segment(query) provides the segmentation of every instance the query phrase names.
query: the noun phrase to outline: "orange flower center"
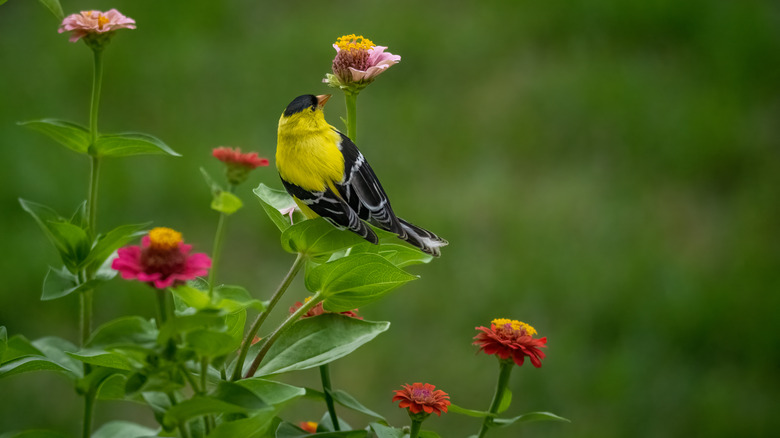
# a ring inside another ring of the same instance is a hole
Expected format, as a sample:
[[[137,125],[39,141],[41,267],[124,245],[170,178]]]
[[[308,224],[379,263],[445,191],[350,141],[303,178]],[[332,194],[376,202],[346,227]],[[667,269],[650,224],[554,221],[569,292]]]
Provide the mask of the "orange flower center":
[[[345,35],[339,38],[335,43],[340,50],[355,51],[366,51],[372,48],[376,45],[370,40],[366,38],[361,35],[349,34],[351,35]]]
[[[508,329],[514,331],[524,331],[526,335],[533,336],[538,332],[530,325],[520,321],[516,320],[512,320],[504,318],[499,318],[492,321],[491,320],[491,324],[498,328],[504,329]]]
[[[98,18],[98,26],[102,31],[103,26],[108,23],[109,23],[110,19],[105,16],[106,15],[100,14]]]
[[[149,233],[150,248],[157,250],[167,251],[178,247],[182,240],[182,234],[172,229],[163,227],[158,227],[151,230]]]

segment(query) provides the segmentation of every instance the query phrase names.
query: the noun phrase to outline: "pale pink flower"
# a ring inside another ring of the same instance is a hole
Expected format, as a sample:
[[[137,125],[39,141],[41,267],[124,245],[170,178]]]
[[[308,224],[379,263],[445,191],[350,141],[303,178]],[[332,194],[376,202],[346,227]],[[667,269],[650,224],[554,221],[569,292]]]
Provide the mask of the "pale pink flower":
[[[323,81],[336,88],[354,88],[358,91],[369,84],[380,74],[401,60],[400,56],[385,51],[387,47],[377,45],[362,36],[351,34],[340,37],[333,46],[337,53],[332,64],[332,74],[328,74]]]
[[[112,261],[112,269],[117,270],[124,279],[136,279],[143,282],[147,282],[155,288],[162,289],[205,275],[211,266],[211,259],[204,253],[188,254],[193,246],[183,243],[181,233],[171,229],[159,227],[151,230],[148,235],[143,237],[141,246],[129,246],[118,249],[118,257]]]
[[[75,42],[84,37],[91,34],[102,34],[125,28],[132,29],[136,28],[134,20],[125,16],[115,9],[111,9],[105,13],[97,10],[83,11],[78,14],[72,14],[64,18],[58,31],[60,33],[68,31],[72,31],[69,41]]]

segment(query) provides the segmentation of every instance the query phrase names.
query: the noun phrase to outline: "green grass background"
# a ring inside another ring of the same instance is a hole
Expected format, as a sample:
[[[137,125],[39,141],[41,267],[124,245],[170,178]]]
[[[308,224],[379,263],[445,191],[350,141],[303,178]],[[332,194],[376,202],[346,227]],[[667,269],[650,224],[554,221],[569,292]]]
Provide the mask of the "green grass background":
[[[142,131],[161,138],[184,157],[141,157],[107,160],[102,170],[98,218],[99,229],[148,221],[178,229],[199,250],[209,252],[217,218],[198,167],[221,173],[209,150],[220,145],[239,146],[273,159],[277,120],[284,107],[298,94],[331,92],[320,80],[330,69],[335,38],[348,33],[362,34],[403,58],[359,96],[358,144],[375,168],[400,215],[447,238],[451,245],[430,265],[410,269],[422,277],[360,312],[368,319],[392,321],[391,331],[332,366],[333,382],[401,426],[408,419],[389,399],[402,383],[429,382],[450,393],[453,402],[469,408],[487,409],[499,369],[494,358],[475,354],[473,328],[500,316],[529,322],[548,340],[548,356],[540,370],[527,365],[514,370],[510,386],[514,396],[509,415],[546,409],[573,420],[571,424],[537,423],[495,431],[491,436],[579,437],[772,436],[780,429],[780,292],[780,10],[776,3],[756,1],[591,0],[450,2],[61,0],[66,13],[115,7],[138,22],[138,30],[118,32],[106,52],[100,124],[101,132]],[[88,161],[14,122],[49,117],[88,123],[91,51],[57,33],[58,22],[38,2],[11,0],[0,7],[0,194],[2,242],[0,325],[33,339],[51,334],[77,341],[77,297],[40,303],[40,288],[47,266],[59,263],[55,252],[17,202],[20,196],[68,213],[87,196]],[[230,220],[220,280],[245,286],[257,297],[266,299],[294,258],[280,249],[277,232],[250,193],[259,182],[281,188],[274,168],[259,169],[239,192],[247,207]],[[0,430],[43,427],[78,435],[82,404],[64,379],[54,374],[29,374],[0,381]],[[96,324],[130,313],[153,317],[153,297],[143,285],[114,280],[96,292]],[[96,426],[112,418],[155,424],[144,406],[113,402],[98,406]],[[424,424],[445,437],[462,437],[477,431],[477,420],[449,414]],[[324,407],[306,402],[283,414],[290,421],[317,419]],[[336,127],[345,108],[337,91],[325,114]],[[285,298],[285,306],[308,295],[299,278]],[[317,386],[316,372],[288,376],[288,382]],[[362,426],[368,419],[340,410],[350,422]]]

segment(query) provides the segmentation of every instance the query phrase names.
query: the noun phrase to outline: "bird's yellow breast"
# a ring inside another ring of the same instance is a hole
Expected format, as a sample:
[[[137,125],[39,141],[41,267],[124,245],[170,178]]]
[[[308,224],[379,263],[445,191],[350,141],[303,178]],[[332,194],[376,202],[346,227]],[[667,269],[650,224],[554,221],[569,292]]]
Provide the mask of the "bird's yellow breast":
[[[339,147],[340,137],[325,120],[321,110],[316,111],[305,111],[288,116],[282,116],[279,122],[276,158],[276,165],[282,179],[309,191],[322,191],[342,179],[344,174],[344,159]]]

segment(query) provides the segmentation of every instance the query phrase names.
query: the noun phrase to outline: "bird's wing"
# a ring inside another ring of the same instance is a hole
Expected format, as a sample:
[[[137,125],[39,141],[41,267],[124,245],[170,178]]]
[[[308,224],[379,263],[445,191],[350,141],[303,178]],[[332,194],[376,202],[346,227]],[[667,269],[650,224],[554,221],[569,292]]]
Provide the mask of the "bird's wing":
[[[303,203],[320,216],[324,218],[337,227],[342,229],[347,228],[356,233],[365,239],[373,243],[378,243],[378,238],[374,232],[368,225],[361,221],[358,215],[341,197],[336,194],[329,188],[323,191],[315,192],[308,191],[294,184],[282,179],[282,182],[289,194],[293,196]]]
[[[382,229],[398,234],[402,239],[406,233],[393,211],[387,196],[374,172],[369,164],[353,142],[345,135],[339,132],[342,141],[339,146],[344,157],[344,178],[336,184],[339,194],[359,217]]]

